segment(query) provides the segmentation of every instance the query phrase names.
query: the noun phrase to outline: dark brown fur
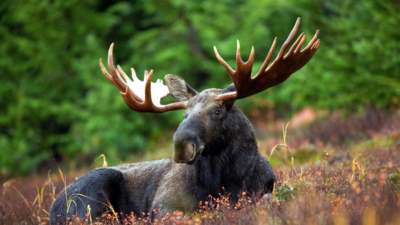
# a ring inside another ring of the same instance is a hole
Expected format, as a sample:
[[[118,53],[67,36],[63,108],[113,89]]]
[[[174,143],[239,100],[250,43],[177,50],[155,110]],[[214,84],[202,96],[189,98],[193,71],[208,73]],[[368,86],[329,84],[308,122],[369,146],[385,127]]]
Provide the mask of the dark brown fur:
[[[198,94],[179,77],[167,75],[166,80],[171,94],[176,100],[189,99],[188,106],[184,115],[185,119],[180,125],[174,136],[174,152],[172,158],[146,162],[127,164],[115,167],[96,169],[84,175],[67,187],[67,196],[74,198],[77,205],[73,204],[67,213],[65,191],[61,192],[51,207],[50,216],[52,224],[65,222],[66,217],[73,215],[84,217],[87,212],[87,205],[90,204],[92,211],[92,217],[97,217],[106,211],[107,207],[99,202],[110,202],[115,210],[125,214],[133,212],[137,215],[150,213],[155,209],[161,208],[162,214],[171,213],[176,210],[187,212],[196,210],[199,202],[207,200],[209,196],[218,197],[222,193],[230,193],[230,197],[234,203],[243,190],[251,194],[272,192],[274,180],[274,175],[268,160],[259,153],[253,129],[249,121],[241,111],[235,106],[233,100],[223,103],[215,98],[217,94],[234,90],[232,85],[225,90],[209,89]],[[169,82],[174,79],[180,82]]]

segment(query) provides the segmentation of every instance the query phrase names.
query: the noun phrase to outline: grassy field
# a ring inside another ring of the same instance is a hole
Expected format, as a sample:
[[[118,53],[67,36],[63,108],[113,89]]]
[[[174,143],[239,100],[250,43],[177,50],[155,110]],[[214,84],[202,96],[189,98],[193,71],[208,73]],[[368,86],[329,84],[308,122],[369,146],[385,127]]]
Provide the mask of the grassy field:
[[[236,205],[229,204],[228,193],[222,193],[221,198],[202,202],[197,212],[185,214],[178,212],[172,215],[156,217],[155,223],[176,224],[346,224],[400,224],[400,115],[398,111],[387,114],[376,110],[368,110],[367,112],[349,115],[338,112],[329,113],[319,112],[314,113],[309,124],[297,124],[293,118],[287,127],[287,121],[278,121],[271,123],[259,116],[252,119],[259,141],[260,152],[270,159],[277,179],[273,194],[259,200],[243,196]],[[0,224],[48,224],[48,211],[52,201],[65,184],[69,182],[87,171],[59,171],[55,165],[53,170],[47,175],[14,179],[4,183],[0,200]],[[148,223],[146,217],[136,218],[132,215],[117,216],[111,211],[98,219],[103,224],[117,224]],[[141,161],[171,156],[172,144],[167,142],[160,146],[155,146],[159,151],[149,151],[145,155],[133,158],[128,161]],[[97,220],[89,216],[78,220],[70,218],[79,224],[89,224]],[[95,164],[101,166],[99,159]]]

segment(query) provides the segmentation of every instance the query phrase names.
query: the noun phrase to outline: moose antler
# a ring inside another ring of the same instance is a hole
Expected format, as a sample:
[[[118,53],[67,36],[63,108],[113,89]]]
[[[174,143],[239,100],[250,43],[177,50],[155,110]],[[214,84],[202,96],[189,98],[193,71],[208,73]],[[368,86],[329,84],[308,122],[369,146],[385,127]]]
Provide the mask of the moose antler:
[[[254,60],[254,47],[252,47],[251,53],[249,59],[246,63],[241,60],[239,40],[237,43],[236,70],[235,72],[222,58],[219,54],[215,46],[214,47],[214,51],[218,60],[228,72],[237,91],[219,95],[218,99],[225,101],[244,98],[258,93],[283,82],[290,77],[290,75],[303,67],[313,56],[320,44],[318,39],[319,30],[317,30],[315,35],[305,49],[301,50],[301,48],[305,40],[305,36],[302,32],[286,55],[284,56],[285,51],[293,39],[300,25],[300,18],[298,18],[295,25],[287,39],[282,46],[277,57],[271,65],[267,68],[272,56],[276,43],[277,38],[275,38],[271,48],[260,70],[255,77],[251,77],[252,68]]]
[[[157,80],[157,83],[152,83],[153,70],[151,70],[149,74],[147,70],[145,72],[144,81],[140,81],[137,77],[134,69],[132,67],[131,69],[133,81],[127,76],[120,66],[117,66],[118,70],[115,69],[113,61],[113,48],[114,44],[111,44],[108,55],[108,64],[111,75],[107,72],[100,58],[100,67],[105,77],[121,91],[121,95],[128,107],[135,111],[142,112],[149,112],[160,113],[173,110],[185,109],[188,101],[183,101],[165,105],[160,105],[160,100],[163,99],[169,95],[169,91],[167,87],[163,85],[162,80]],[[120,75],[128,82],[126,84]]]

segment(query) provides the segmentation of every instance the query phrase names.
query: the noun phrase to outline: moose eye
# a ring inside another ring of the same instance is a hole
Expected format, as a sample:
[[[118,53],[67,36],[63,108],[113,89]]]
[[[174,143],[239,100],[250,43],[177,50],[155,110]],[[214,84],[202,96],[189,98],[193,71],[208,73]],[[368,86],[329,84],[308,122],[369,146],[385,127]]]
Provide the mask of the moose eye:
[[[213,113],[216,115],[220,115],[220,110],[217,110]]]

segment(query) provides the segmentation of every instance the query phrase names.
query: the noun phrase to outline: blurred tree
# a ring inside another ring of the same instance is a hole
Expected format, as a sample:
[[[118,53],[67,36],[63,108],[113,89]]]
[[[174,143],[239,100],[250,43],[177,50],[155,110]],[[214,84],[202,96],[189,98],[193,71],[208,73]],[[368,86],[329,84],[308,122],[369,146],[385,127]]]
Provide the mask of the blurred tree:
[[[1,133],[0,138],[0,165],[3,173],[19,174],[35,171],[41,163],[56,158],[73,156],[82,149],[73,130],[74,124],[81,124],[89,115],[87,100],[98,76],[98,67],[94,61],[101,53],[102,41],[119,18],[109,11],[98,12],[96,1],[41,1],[33,0],[31,1],[4,1],[0,2],[1,18],[0,35],[2,42],[0,46],[0,68],[3,75],[0,90],[1,95],[0,108],[1,115],[0,120]]]

